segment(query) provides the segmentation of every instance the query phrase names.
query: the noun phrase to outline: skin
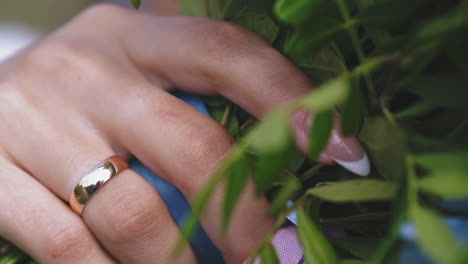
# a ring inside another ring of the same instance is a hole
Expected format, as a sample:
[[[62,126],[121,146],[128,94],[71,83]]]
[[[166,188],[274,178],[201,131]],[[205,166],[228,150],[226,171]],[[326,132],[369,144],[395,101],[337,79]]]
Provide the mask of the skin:
[[[17,245],[41,263],[165,263],[180,233],[161,198],[148,183],[131,170],[124,171],[101,188],[88,203],[81,218],[64,203],[83,175],[105,158],[116,154],[126,157],[134,155],[154,171],[179,188],[191,202],[231,148],[234,141],[218,123],[166,92],[173,87],[201,94],[220,94],[232,100],[258,118],[262,118],[269,110],[313,89],[309,80],[279,53],[255,36],[231,24],[206,19],[146,14],[109,5],[98,5],[88,9],[68,24],[0,66],[0,191],[0,235]],[[252,182],[244,193],[235,211],[233,221],[227,236],[220,234],[220,214],[221,188],[210,203],[202,222],[209,235],[225,256],[228,263],[242,263],[256,247],[273,222],[265,216],[268,206],[266,198],[254,196]],[[189,247],[179,259],[179,263],[197,263]],[[294,127],[305,127],[304,117],[292,120]]]

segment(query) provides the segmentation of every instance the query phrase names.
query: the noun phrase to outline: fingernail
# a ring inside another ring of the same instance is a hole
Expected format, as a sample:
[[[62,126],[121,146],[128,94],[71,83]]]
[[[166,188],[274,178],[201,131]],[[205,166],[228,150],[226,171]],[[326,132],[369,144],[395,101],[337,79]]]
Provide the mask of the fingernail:
[[[370,164],[367,155],[361,145],[355,137],[344,137],[340,131],[340,122],[336,118],[334,128],[332,131],[328,144],[325,149],[325,150],[320,156],[319,161],[323,163],[329,163],[329,161],[333,161],[339,164],[348,170],[358,175],[365,176],[369,174],[370,170]],[[299,149],[307,154],[307,149],[309,137],[308,136],[313,120],[313,114],[312,114],[306,110],[302,110],[302,109],[295,112],[292,116],[293,125],[296,138],[296,143]]]
[[[337,128],[337,122],[333,130],[328,144],[325,150],[326,155],[345,168],[354,173],[361,176],[365,176],[369,174],[370,170],[370,164],[367,155],[361,145],[355,137],[345,137],[341,134],[340,129]]]

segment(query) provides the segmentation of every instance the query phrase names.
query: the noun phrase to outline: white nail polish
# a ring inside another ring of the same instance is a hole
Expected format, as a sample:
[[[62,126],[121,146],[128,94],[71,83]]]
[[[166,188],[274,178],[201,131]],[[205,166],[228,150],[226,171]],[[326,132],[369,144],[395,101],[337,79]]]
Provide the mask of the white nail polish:
[[[344,161],[330,157],[334,160],[340,165],[347,169],[348,170],[358,175],[363,176],[367,176],[370,172],[370,163],[368,158],[366,154],[364,152],[364,156],[360,160],[354,161]]]

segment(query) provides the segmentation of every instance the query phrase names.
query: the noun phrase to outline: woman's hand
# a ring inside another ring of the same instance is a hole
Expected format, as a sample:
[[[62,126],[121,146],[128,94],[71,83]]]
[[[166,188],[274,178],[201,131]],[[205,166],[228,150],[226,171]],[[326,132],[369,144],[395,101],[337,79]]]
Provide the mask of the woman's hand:
[[[0,220],[0,235],[12,241],[42,263],[164,263],[180,233],[161,198],[147,182],[130,169],[111,180],[88,202],[81,219],[64,203],[85,173],[107,157],[117,154],[123,157],[134,155],[157,173],[176,186],[191,202],[230,148],[233,142],[226,130],[213,120],[165,91],[175,87],[200,94],[222,94],[259,118],[271,109],[313,89],[309,80],[280,54],[257,37],[233,25],[201,18],[179,17],[159,17],[108,5],[100,5],[89,9],[64,27],[0,66]],[[228,263],[241,263],[251,254],[273,222],[265,216],[268,205],[265,198],[255,198],[251,183],[238,205],[227,238],[220,234],[219,194],[210,204],[202,223],[211,238],[224,254]],[[333,139],[321,159],[328,164],[336,160],[357,166],[357,172],[366,173],[366,156],[354,137],[345,139],[335,130]],[[300,149],[305,149],[309,113],[299,112],[292,117]],[[188,248],[179,263],[197,263],[193,254]]]

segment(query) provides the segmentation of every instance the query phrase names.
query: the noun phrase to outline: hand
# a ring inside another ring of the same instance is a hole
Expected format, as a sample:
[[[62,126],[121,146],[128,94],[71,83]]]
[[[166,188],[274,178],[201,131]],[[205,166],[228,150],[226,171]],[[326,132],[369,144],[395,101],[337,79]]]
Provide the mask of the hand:
[[[86,172],[107,157],[117,154],[123,157],[134,155],[157,173],[176,186],[192,201],[234,143],[226,131],[218,123],[166,92],[173,87],[201,94],[222,94],[259,118],[271,109],[313,89],[309,80],[280,54],[257,37],[231,24],[201,18],[153,16],[108,5],[101,5],[89,9],[64,27],[0,66],[0,209],[0,234],[22,248],[41,263],[164,263],[179,234],[178,227],[173,223],[161,198],[148,183],[130,169],[124,171],[101,188],[87,204],[81,218],[60,200],[67,201],[74,188]],[[252,182],[237,206],[231,227],[226,238],[220,234],[220,194],[210,203],[202,223],[211,238],[223,253],[228,263],[241,263],[251,254],[273,222],[265,216],[268,206],[266,199],[254,197]],[[333,139],[322,157],[322,162],[340,161],[361,166],[368,160],[355,138],[344,138],[335,130]],[[305,149],[309,113],[299,112],[292,117],[300,148]],[[180,263],[197,263],[193,254],[189,248],[181,256]]]

